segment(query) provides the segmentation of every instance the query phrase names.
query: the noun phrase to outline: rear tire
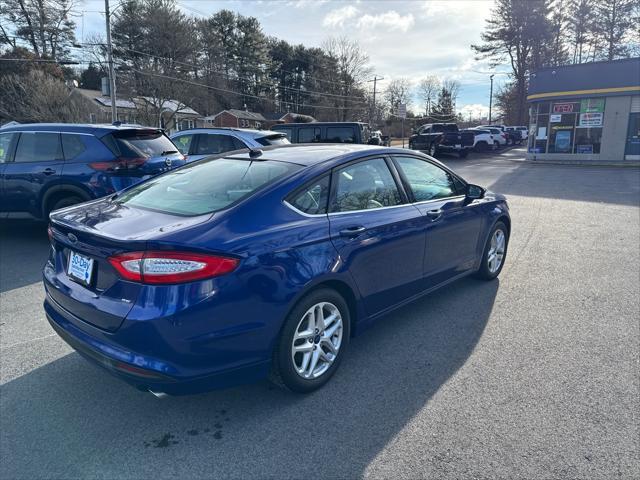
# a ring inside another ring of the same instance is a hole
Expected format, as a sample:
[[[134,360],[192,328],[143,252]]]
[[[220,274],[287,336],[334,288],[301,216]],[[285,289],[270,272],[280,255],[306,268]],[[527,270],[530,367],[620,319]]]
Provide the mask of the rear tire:
[[[458,153],[459,157],[459,158],[463,159],[467,157],[469,152],[468,149],[463,149]]]
[[[493,227],[488,237],[486,242],[480,267],[474,276],[483,280],[493,280],[499,275],[503,267],[506,257],[509,239],[509,231],[503,222],[499,221]]]
[[[435,143],[431,143],[428,150],[428,155],[429,155],[435,158],[436,152],[436,147]]]
[[[488,149],[488,145],[485,141],[481,141],[476,144],[475,149],[478,152],[486,152],[489,148]]]
[[[270,379],[274,384],[294,392],[308,393],[318,389],[328,382],[338,368],[348,346],[350,335],[350,318],[348,305],[342,296],[333,290],[325,288],[313,291],[301,299],[287,316],[273,354],[272,367]]]

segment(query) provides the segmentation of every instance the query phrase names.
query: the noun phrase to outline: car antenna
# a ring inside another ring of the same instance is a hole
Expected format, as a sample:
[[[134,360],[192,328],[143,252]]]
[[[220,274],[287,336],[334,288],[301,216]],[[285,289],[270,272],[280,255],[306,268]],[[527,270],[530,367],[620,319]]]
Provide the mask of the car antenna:
[[[251,159],[256,158],[262,156],[263,152],[261,149],[251,149],[250,147],[249,151],[249,155]]]

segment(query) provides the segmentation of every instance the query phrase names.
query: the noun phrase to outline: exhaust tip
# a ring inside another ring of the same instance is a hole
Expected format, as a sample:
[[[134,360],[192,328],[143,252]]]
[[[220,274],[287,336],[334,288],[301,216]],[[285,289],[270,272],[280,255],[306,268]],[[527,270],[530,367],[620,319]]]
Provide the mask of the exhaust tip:
[[[159,398],[164,398],[168,396],[169,395],[163,392],[157,392],[149,389],[148,391],[156,397]]]

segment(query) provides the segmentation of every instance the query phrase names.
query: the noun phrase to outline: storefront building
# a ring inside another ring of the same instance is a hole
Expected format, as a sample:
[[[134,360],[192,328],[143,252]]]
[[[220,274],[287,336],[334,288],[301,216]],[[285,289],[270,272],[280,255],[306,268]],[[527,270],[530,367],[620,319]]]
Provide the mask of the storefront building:
[[[597,62],[541,69],[531,74],[528,95],[530,122],[527,158],[533,160],[584,160],[603,161],[640,160],[640,57],[606,62]]]

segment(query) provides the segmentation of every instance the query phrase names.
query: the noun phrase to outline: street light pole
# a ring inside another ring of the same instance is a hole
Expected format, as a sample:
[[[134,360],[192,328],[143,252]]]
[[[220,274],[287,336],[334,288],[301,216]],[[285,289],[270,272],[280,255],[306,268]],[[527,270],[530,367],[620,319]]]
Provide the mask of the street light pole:
[[[115,124],[117,120],[116,91],[115,74],[113,59],[110,23],[110,15],[109,0],[105,0],[106,35],[107,39],[107,48],[109,72],[109,86],[111,106],[112,120]]]
[[[489,123],[491,126],[492,122],[492,102],[493,86],[493,82],[494,74],[493,74],[491,75],[490,76],[490,95],[489,114]]]

